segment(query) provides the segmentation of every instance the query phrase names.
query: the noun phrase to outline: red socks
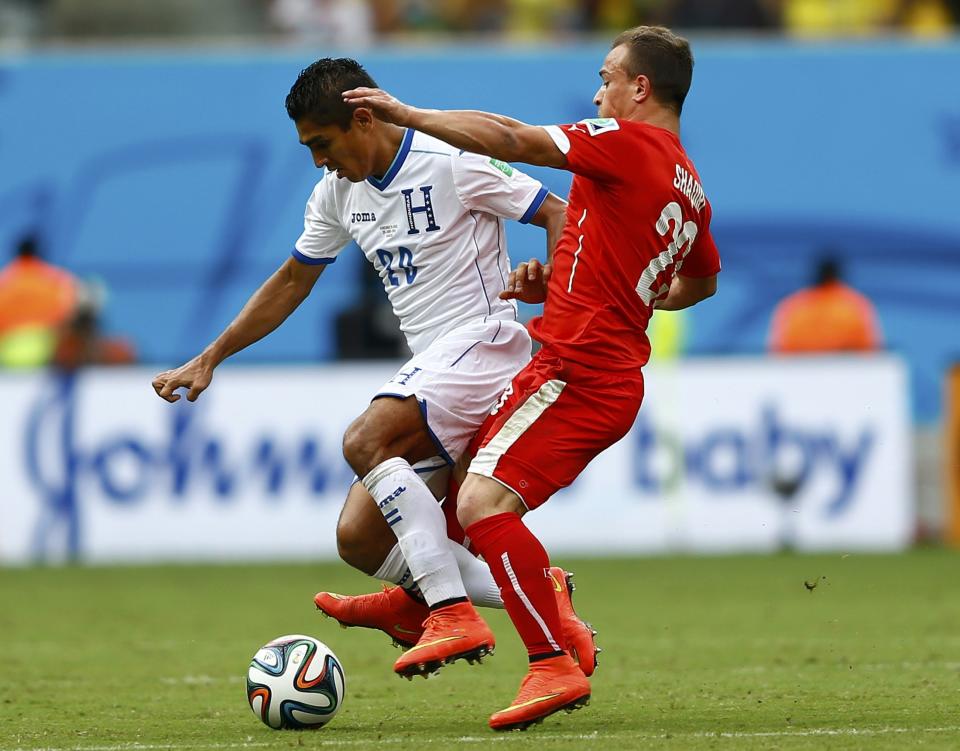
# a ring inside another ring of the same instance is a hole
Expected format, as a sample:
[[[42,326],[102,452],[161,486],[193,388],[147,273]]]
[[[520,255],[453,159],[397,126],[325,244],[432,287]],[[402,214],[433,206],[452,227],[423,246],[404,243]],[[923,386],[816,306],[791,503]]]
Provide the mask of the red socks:
[[[465,531],[471,542],[487,563],[498,586],[507,611],[527,648],[529,656],[545,655],[566,650],[553,583],[548,573],[549,559],[545,549],[516,513],[507,512],[485,518],[467,527]]]

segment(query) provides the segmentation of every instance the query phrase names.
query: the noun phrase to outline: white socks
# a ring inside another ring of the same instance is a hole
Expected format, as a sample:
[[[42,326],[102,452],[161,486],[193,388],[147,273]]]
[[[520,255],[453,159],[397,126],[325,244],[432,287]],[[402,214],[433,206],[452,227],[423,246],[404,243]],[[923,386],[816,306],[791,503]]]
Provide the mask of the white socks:
[[[405,459],[397,457],[384,461],[368,473],[362,480],[364,486],[377,503],[385,519],[395,533],[404,558],[428,605],[449,599],[467,596],[456,559],[448,544],[445,518],[442,510],[430,491]]]
[[[465,548],[452,540],[446,540],[457,562],[465,590],[472,603],[476,606],[503,609],[503,601],[498,587],[487,564],[473,555]],[[419,591],[398,543],[389,553],[380,569],[375,573],[374,577],[397,585],[416,595]]]
[[[487,563],[481,560],[472,554],[464,547],[448,538],[447,541],[457,561],[464,586],[471,601],[475,606],[503,609],[504,605],[499,588],[494,579]]]
[[[380,568],[374,574],[375,578],[395,584],[413,594],[416,599],[421,599],[422,595],[409,568],[398,543],[389,552]]]

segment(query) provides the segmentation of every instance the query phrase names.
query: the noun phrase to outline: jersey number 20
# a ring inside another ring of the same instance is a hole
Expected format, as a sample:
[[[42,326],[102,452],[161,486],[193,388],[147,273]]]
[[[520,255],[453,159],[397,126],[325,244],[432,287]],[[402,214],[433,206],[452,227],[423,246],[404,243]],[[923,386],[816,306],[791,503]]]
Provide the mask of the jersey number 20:
[[[680,205],[676,202],[670,202],[664,207],[656,224],[656,229],[660,235],[666,237],[672,228],[672,240],[666,249],[650,261],[636,285],[636,291],[647,306],[669,289],[669,281],[654,287],[660,274],[664,271],[676,260],[678,270],[684,257],[689,251],[698,233],[698,226],[692,221],[684,222]]]
[[[418,269],[413,263],[413,254],[411,250],[405,247],[398,247],[398,258],[397,271],[403,271],[406,284],[412,284],[416,277]],[[401,281],[393,267],[394,255],[390,251],[383,249],[378,249],[377,254],[379,259],[386,272],[386,278],[391,286],[400,286]]]

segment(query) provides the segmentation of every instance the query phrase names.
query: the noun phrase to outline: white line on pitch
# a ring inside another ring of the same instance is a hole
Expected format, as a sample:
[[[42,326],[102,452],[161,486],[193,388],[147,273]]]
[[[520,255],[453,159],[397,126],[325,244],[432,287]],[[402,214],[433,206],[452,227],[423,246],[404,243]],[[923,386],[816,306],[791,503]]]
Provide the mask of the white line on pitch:
[[[499,743],[528,738],[547,741],[609,741],[617,738],[645,740],[692,738],[738,739],[831,736],[872,736],[919,733],[960,733],[960,726],[907,728],[901,727],[861,728],[818,728],[776,731],[716,731],[641,733],[631,732],[574,734],[532,732],[527,734],[475,736],[464,736],[453,739],[447,738],[424,738],[400,737],[373,739],[332,738],[328,739],[311,739],[311,746],[323,746],[394,745],[412,742],[423,745],[444,744],[453,740],[459,743]],[[247,741],[234,743],[138,743],[134,742],[105,745],[55,747],[24,747],[0,748],[0,751],[176,751],[180,749],[201,749],[218,750],[264,748],[277,746],[276,742]]]

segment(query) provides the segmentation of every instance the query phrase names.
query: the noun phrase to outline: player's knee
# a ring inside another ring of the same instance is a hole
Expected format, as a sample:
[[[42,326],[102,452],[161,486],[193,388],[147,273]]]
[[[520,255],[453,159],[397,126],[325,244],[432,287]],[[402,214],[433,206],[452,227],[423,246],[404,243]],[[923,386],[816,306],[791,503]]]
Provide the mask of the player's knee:
[[[370,542],[361,525],[349,520],[341,518],[337,525],[336,536],[338,553],[343,561],[349,565],[369,575],[374,575],[383,563],[383,557],[377,558],[379,552]]]
[[[470,525],[486,517],[491,515],[490,504],[483,494],[479,493],[474,485],[468,478],[461,487],[457,499],[457,518],[464,530]]]
[[[457,498],[457,518],[464,530],[470,525],[488,517],[504,513],[514,513],[521,516],[527,511],[521,499],[511,491],[493,480],[469,473],[459,491]]]
[[[434,449],[432,444],[428,444],[429,451],[425,451],[422,445],[426,441],[417,434],[398,433],[390,426],[375,418],[364,415],[355,420],[345,432],[342,447],[344,458],[361,479],[382,462],[395,457],[403,457],[412,462],[429,456]]]
[[[352,422],[344,434],[342,448],[344,458],[361,479],[376,465],[376,449],[375,436],[371,435],[363,415]]]

